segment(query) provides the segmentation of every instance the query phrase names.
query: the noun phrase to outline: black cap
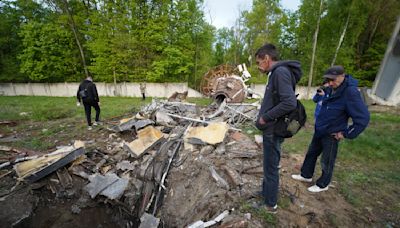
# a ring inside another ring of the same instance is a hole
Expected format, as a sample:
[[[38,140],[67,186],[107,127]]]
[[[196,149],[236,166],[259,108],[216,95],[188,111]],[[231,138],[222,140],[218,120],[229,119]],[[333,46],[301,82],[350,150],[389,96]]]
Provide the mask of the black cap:
[[[323,78],[324,76],[324,78],[335,79],[340,75],[344,74],[344,68],[342,66],[338,65],[337,66],[333,66],[329,68],[325,71]]]

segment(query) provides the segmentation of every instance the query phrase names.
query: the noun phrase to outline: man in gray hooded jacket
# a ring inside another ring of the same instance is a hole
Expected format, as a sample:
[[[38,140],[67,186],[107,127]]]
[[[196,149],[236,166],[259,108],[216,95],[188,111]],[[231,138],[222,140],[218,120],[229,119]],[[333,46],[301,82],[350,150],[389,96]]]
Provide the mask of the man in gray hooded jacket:
[[[279,168],[281,144],[285,139],[274,135],[274,125],[277,119],[282,116],[295,109],[297,104],[297,101],[294,89],[296,84],[300,80],[302,73],[300,67],[300,62],[296,61],[279,61],[279,53],[274,45],[268,43],[258,49],[255,55],[258,68],[262,73],[268,73],[268,82],[265,91],[263,100],[256,123],[257,128],[263,131],[263,168],[264,174],[261,193],[264,198],[265,208],[268,213],[277,213],[277,199],[279,184]]]

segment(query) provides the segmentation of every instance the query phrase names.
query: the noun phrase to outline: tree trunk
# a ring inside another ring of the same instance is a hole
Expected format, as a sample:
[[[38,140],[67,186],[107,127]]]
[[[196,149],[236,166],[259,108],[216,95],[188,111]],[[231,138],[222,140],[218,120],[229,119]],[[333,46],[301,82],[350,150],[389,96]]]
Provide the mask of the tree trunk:
[[[335,63],[337,56],[338,53],[345,36],[349,21],[350,15],[350,14],[349,12],[345,26],[339,40],[339,42],[335,52],[334,57],[331,63],[331,65],[332,67]]]
[[[311,64],[309,74],[308,86],[306,96],[308,99],[311,88],[313,76],[313,71],[314,65],[315,55],[317,44],[319,29],[321,16],[323,3],[323,0],[320,0],[320,7],[318,16],[317,25],[314,35],[313,49],[312,54]]]
[[[85,73],[86,77],[89,77],[89,73],[87,69],[85,57],[83,49],[78,37],[76,25],[73,18],[72,14],[69,8],[68,2],[67,0],[63,0],[63,1],[65,8],[70,20],[70,25],[72,30],[78,47],[80,52],[81,58]]]

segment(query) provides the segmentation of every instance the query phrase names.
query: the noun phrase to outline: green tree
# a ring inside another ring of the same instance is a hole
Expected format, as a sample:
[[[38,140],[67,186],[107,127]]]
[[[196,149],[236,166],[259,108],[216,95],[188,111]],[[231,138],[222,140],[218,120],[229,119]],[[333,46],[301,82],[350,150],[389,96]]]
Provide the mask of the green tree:
[[[21,72],[28,75],[29,79],[35,82],[49,82],[72,81],[77,81],[76,77],[78,69],[79,62],[76,61],[79,54],[75,51],[72,34],[61,25],[49,23],[43,23],[32,21],[25,24],[21,28],[20,35],[22,39],[23,52],[18,57],[21,61]]]
[[[0,82],[24,82],[29,80],[28,77],[20,72],[20,63],[17,57],[21,50],[22,41],[18,34],[20,31],[21,24],[33,21],[46,21],[50,13],[33,0],[21,0],[13,1],[5,0],[0,3]]]

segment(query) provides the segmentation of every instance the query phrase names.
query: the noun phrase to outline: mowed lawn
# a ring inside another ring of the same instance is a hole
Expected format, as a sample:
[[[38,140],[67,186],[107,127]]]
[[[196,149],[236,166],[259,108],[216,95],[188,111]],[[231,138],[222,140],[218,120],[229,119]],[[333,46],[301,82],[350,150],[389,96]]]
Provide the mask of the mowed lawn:
[[[336,186],[348,202],[360,209],[360,213],[376,213],[380,219],[383,225],[390,225],[394,222],[399,222],[400,206],[400,115],[378,112],[372,112],[370,125],[359,137],[353,140],[345,140],[340,143],[339,151],[333,180]],[[71,139],[85,132],[84,112],[82,107],[76,107],[76,98],[48,97],[28,97],[24,96],[12,97],[0,96],[0,121],[10,120],[18,123],[17,127],[0,126],[0,134],[10,135],[15,131],[35,131],[32,125],[41,126],[47,130],[38,134],[32,133],[29,139],[24,139],[30,143],[11,143],[7,145],[26,147],[30,149],[44,149],[52,146],[43,143],[45,137],[57,137],[57,132],[66,132],[71,131]],[[106,121],[127,116],[140,110],[140,107],[150,102],[152,98],[148,98],[144,102],[140,98],[114,97],[101,97],[101,118]],[[307,126],[294,137],[286,140],[283,146],[283,152],[288,153],[305,154],[313,133],[314,119],[313,115],[315,104],[311,101],[303,101],[306,107],[308,115]],[[189,99],[189,101],[201,105],[206,105],[210,103],[210,99]],[[259,134],[254,128],[247,126],[244,131],[249,133],[248,129],[252,129],[253,134]],[[73,129],[80,129],[78,133]]]

